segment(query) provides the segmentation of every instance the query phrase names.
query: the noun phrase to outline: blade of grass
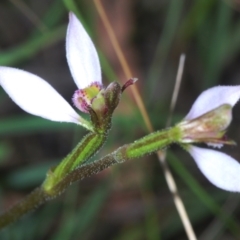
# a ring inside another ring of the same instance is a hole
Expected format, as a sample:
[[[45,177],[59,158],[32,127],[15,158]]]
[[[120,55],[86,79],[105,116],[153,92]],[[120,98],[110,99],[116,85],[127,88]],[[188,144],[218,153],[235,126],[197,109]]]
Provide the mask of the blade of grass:
[[[206,18],[206,20],[199,32],[198,37],[203,43],[201,44],[200,49],[204,49],[205,47],[207,53],[203,54],[204,55],[203,62],[205,66],[205,77],[203,78],[203,82],[202,86],[204,89],[217,84],[217,80],[218,80],[224,64],[226,60],[224,53],[225,53],[225,49],[229,49],[226,43],[231,35],[230,34],[231,21],[230,21],[232,13],[231,9],[222,2],[220,1],[216,7],[217,11],[216,16],[211,22],[211,18],[208,22]],[[205,34],[201,31],[207,31],[208,35]]]
[[[70,11],[75,13],[80,20],[84,27],[87,31],[87,32],[91,32],[90,31],[89,27],[85,24],[85,21],[80,12],[79,10],[78,12],[78,7],[75,2],[76,1],[70,0],[63,0],[63,2],[67,10],[68,9]]]
[[[46,25],[48,29],[52,29],[55,25],[59,23],[60,19],[61,21],[62,17],[64,17],[66,13],[66,9],[65,9],[64,5],[61,0],[55,0],[48,8],[46,13],[44,15],[42,20],[45,25]]]
[[[157,80],[161,77],[162,72],[165,62],[170,50],[170,48],[172,44],[177,31],[177,27],[179,23],[180,17],[181,12],[182,12],[184,1],[180,1],[170,0],[166,15],[166,20],[164,26],[164,28],[162,32],[156,48],[156,52],[147,75],[148,83],[149,87],[148,85],[149,92],[152,92],[156,85],[154,79]],[[158,76],[158,78],[155,77]]]
[[[220,239],[220,236],[219,236],[224,230],[224,225],[222,221],[221,221],[217,218],[215,218],[208,226],[208,227],[204,229],[204,231],[199,238],[199,240],[212,239]],[[226,212],[227,217],[231,215],[237,208],[239,205],[239,196],[237,196],[231,195],[227,200],[223,207],[222,208],[223,211]]]
[[[41,19],[42,23],[46,26],[48,32],[49,31],[54,30],[55,27],[60,23],[61,19],[65,16],[66,12],[66,10],[61,0],[55,0],[48,8],[46,14],[45,12],[43,16]],[[29,38],[29,39],[33,39],[41,33],[37,28],[36,30],[34,30]]]
[[[57,42],[65,37],[66,26],[64,25],[63,25],[49,32],[46,32],[43,34],[38,35],[22,44],[16,47],[9,50],[3,51],[0,52],[0,65],[13,65],[27,59],[31,57],[35,54],[41,49],[45,48],[54,43]]]
[[[218,1],[214,0],[199,0],[195,1],[189,12],[181,25],[181,27],[179,30],[181,36],[182,34],[182,40],[183,42],[187,42],[196,32],[204,21],[206,17],[214,6],[214,4]]]
[[[33,12],[31,8],[29,8],[27,4],[21,0],[10,0],[10,2],[24,14],[30,21],[34,25],[43,33],[47,31],[48,31],[48,29],[46,25],[42,22],[35,12]]]
[[[3,135],[11,136],[9,135],[32,134],[37,132],[52,131],[57,131],[67,129],[72,129],[74,126],[72,124],[64,123],[58,123],[40,118],[38,117],[27,116],[23,117],[19,116],[18,117],[14,117],[10,118],[10,117],[4,120],[4,119],[0,121],[0,136],[5,136]]]

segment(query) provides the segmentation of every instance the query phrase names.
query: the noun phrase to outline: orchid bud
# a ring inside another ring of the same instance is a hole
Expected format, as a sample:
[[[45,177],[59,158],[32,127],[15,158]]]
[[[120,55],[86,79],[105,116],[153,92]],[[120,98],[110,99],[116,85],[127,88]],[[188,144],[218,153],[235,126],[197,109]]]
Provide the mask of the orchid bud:
[[[106,89],[104,95],[106,103],[107,106],[110,113],[112,113],[118,105],[121,97],[122,92],[121,87],[117,82],[112,82]]]

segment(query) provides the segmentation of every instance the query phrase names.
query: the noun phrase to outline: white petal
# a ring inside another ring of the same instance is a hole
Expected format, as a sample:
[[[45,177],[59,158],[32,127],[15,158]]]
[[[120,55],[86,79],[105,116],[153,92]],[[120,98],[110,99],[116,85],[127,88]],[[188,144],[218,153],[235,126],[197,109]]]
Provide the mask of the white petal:
[[[39,77],[35,75],[22,70],[17,69],[8,67],[0,67],[0,84],[4,90],[5,90],[15,103],[19,105],[25,111],[30,113],[53,121],[68,122],[79,123],[79,116],[74,110],[56,90],[49,84],[45,81]]]
[[[226,154],[213,150],[191,146],[189,152],[194,159],[197,164],[199,168],[205,176],[211,183],[224,190],[236,192],[240,192],[240,164],[234,159]]]
[[[199,97],[197,99],[192,106],[192,107],[189,112],[185,118],[186,120],[190,120],[200,116],[207,112],[212,110],[224,104],[229,104],[233,107],[239,99],[240,97],[240,86],[218,86],[209,89],[201,93]]]
[[[101,78],[101,72],[100,65],[97,53],[95,48],[90,38],[81,23],[73,13],[69,13],[69,23],[67,33],[66,41],[66,45],[67,59],[72,76],[75,82],[79,89],[82,89],[88,86],[93,82],[97,82],[102,83]]]

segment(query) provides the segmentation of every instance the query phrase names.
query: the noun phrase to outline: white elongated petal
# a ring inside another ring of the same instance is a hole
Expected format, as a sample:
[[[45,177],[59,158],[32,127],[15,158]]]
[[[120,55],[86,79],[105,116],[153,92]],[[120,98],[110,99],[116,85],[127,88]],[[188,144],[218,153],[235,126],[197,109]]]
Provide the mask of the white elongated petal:
[[[192,107],[189,112],[185,118],[186,120],[190,120],[198,117],[209,111],[213,110],[213,109],[218,107],[221,105],[225,104],[229,104],[233,107],[239,99],[240,97],[240,86],[218,86],[209,89],[201,93],[192,106]]]
[[[97,53],[95,48],[90,38],[81,23],[73,13],[69,13],[69,23],[67,31],[66,41],[66,45],[67,59],[72,76],[75,82],[79,89],[82,89],[88,86],[93,82],[97,82],[102,83],[101,78],[101,72],[100,65]]]
[[[208,180],[213,184],[222,189],[229,191],[236,192],[240,192],[240,164],[234,159],[226,154],[213,150],[191,146],[189,152],[194,159],[197,164],[199,168]]]
[[[0,67],[0,84],[2,87],[17,105],[27,112],[53,121],[68,122],[78,123],[80,117],[74,110],[58,92],[49,84],[46,81],[35,75],[22,70],[17,69],[8,67]]]

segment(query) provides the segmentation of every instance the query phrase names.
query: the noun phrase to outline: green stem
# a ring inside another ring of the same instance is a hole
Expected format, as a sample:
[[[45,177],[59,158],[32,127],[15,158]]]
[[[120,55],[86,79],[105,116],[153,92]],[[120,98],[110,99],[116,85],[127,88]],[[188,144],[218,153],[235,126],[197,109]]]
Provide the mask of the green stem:
[[[167,146],[176,140],[176,136],[178,136],[178,129],[174,128],[170,128],[172,129],[167,129],[160,131],[155,132],[148,135],[138,140],[131,144],[125,145],[125,153],[123,150],[119,151],[118,155],[122,158],[129,159],[140,157],[150,153],[152,153]]]
[[[0,229],[1,229],[18,219],[27,213],[34,210],[35,209],[47,201],[48,198],[49,200],[49,196],[45,193],[41,187],[38,187],[28,195],[21,201],[8,210],[1,214],[0,219]]]
[[[142,157],[154,152],[165,148],[176,141],[176,137],[178,136],[178,131],[175,127],[170,129],[167,129],[162,131],[158,131],[148,135],[138,140],[133,143],[124,145],[113,152],[100,159],[88,164],[87,163],[75,169],[58,183],[54,188],[52,193],[57,196],[60,193],[64,192],[67,188],[70,185],[74,182],[81,180],[94,174],[96,174],[105,169],[113,165],[127,161],[138,157]]]
[[[63,178],[77,167],[84,163],[85,162],[93,156],[102,146],[105,142],[107,137],[106,134],[104,134],[94,133],[90,132],[82,139],[68,156],[64,159],[61,162],[58,166],[53,169],[50,169],[44,182],[43,187],[46,191],[50,193],[54,188],[55,185]]]
[[[109,167],[118,163],[122,163],[129,160],[147,155],[161,149],[165,148],[171,144],[176,141],[176,137],[178,136],[178,131],[175,127],[170,129],[167,129],[162,131],[158,131],[148,135],[138,140],[133,143],[124,145],[113,152],[107,155],[99,160],[97,160],[92,163],[82,165],[78,168],[75,169],[63,178],[55,185],[51,188],[51,192],[49,191],[52,197],[57,196],[61,193],[65,191],[69,185],[70,185],[74,182],[78,181],[97,173]]]
[[[177,128],[172,128],[150,134],[138,140],[133,143],[124,145],[113,152],[98,160],[91,163],[82,165],[74,170],[70,167],[71,171],[56,182],[52,183],[51,182],[48,175],[41,188],[36,189],[22,201],[18,203],[9,210],[3,213],[0,217],[0,228],[2,228],[34,209],[48,200],[58,196],[66,190],[72,183],[97,173],[115,164],[124,162],[135,158],[144,156],[166,147],[175,142],[179,137],[179,132]],[[105,135],[90,133],[81,141],[69,156],[67,156],[68,161],[78,160],[78,164],[86,160],[84,157],[89,158],[101,147],[105,139]],[[94,144],[97,143],[98,145],[94,147]],[[93,147],[94,151],[89,150]],[[58,167],[53,172],[54,174]],[[60,165],[64,163],[64,159],[63,161]],[[99,136],[100,140],[97,140]]]

